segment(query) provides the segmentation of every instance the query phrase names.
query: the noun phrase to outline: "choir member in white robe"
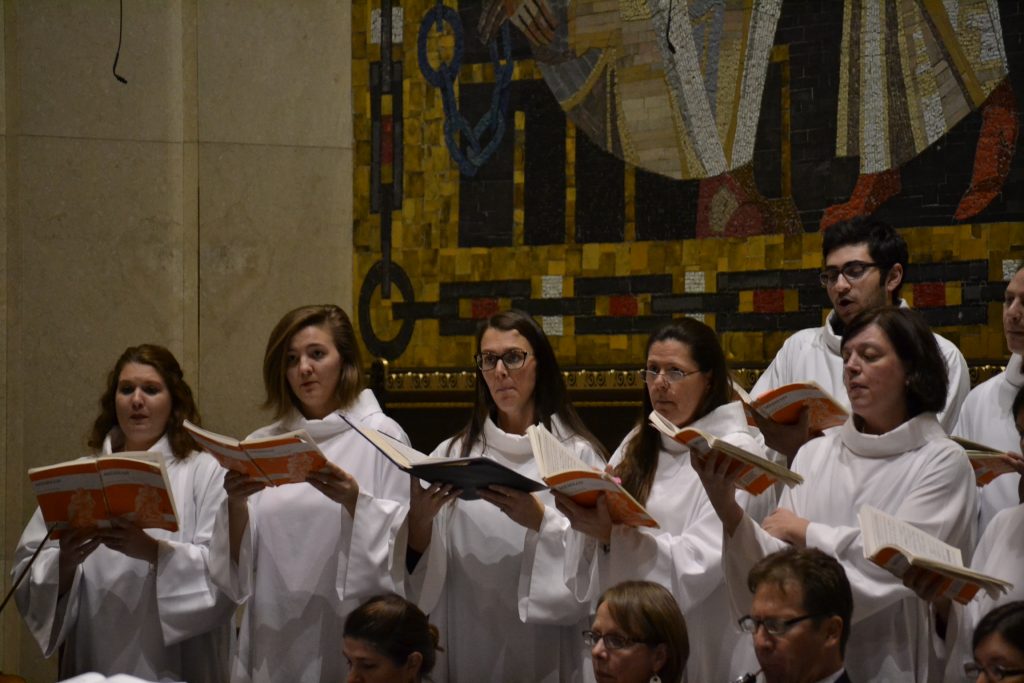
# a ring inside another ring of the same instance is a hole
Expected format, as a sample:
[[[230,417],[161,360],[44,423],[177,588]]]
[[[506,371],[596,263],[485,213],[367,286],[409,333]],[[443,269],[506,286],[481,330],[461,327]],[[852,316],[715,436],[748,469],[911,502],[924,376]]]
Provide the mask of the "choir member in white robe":
[[[686,667],[689,681],[725,680],[748,670],[754,659],[751,643],[730,617],[721,566],[722,528],[694,470],[689,449],[650,426],[647,416],[655,409],[678,427],[692,426],[761,456],[765,446],[758,431],[748,426],[742,403],[733,400],[726,359],[715,332],[702,322],[686,317],[661,328],[649,337],[643,375],[646,383],[641,420],[613,455],[610,465],[625,487],[661,525],[658,529],[612,524],[605,508],[585,509],[558,495],[559,504],[582,535],[574,532],[566,544],[569,552],[561,553],[540,546],[535,555],[532,585],[538,585],[540,577],[563,571],[579,600],[588,607],[602,591],[619,582],[632,579],[652,581],[672,590],[690,626],[691,655]],[[775,506],[774,488],[754,498],[740,492],[739,499],[758,520]]]
[[[1021,355],[1024,351],[1024,267],[1010,279],[1004,296],[1002,320],[1004,333],[1011,355],[1004,371],[974,388],[965,401],[956,425],[952,433],[970,440],[1011,453],[1020,453],[1019,439],[1011,408],[1014,398],[1024,385],[1024,374]],[[1000,510],[1017,505],[1019,501],[1018,489],[1021,479],[1019,474],[1009,473],[1000,476],[979,490],[980,508],[979,535]]]
[[[124,520],[111,529],[81,529],[64,532],[59,542],[48,540],[16,594],[16,601],[30,631],[47,657],[62,648],[61,678],[88,672],[134,675],[150,681],[226,682],[231,618],[235,606],[212,582],[208,568],[208,550],[216,512],[224,498],[222,470],[209,455],[194,451],[194,442],[181,426],[184,419],[198,422],[198,412],[177,360],[167,349],[152,344],[126,348],[110,374],[89,442],[105,455],[122,451],[153,451],[162,455],[179,519],[179,531],[140,528]],[[13,575],[19,575],[46,536],[47,526],[37,508],[17,547]]]
[[[899,294],[908,266],[908,249],[905,241],[891,226],[873,219],[857,219],[834,225],[825,232],[822,241],[823,268],[819,277],[833,306],[823,327],[803,329],[789,337],[750,392],[754,398],[768,391],[791,383],[814,381],[848,408],[850,401],[843,380],[844,364],[840,348],[844,327],[859,313],[870,308],[890,304],[906,307]],[[943,371],[948,376],[948,395],[938,414],[938,420],[948,434],[956,423],[960,408],[970,389],[969,373],[964,357],[956,346],[941,336],[933,334],[944,361]],[[769,422],[759,424],[770,447],[791,457],[808,438],[805,424],[801,435],[793,428],[788,432]]]
[[[934,414],[945,403],[946,381],[941,354],[923,319],[909,309],[883,308],[866,311],[849,323],[842,349],[845,365],[845,380],[854,415],[841,427],[809,442],[797,455],[793,468],[804,477],[804,483],[783,493],[779,508],[759,525],[734,501],[733,477],[725,475],[723,459],[710,459],[697,469],[725,529],[723,560],[731,602],[737,615],[749,614],[750,594],[745,582],[752,564],[789,543],[799,547],[816,547],[837,558],[846,570],[853,592],[855,609],[846,660],[851,681],[931,681],[941,677],[941,665],[932,654],[930,612],[902,581],[865,558],[856,512],[864,505],[871,505],[914,525],[971,556],[977,500],[971,469],[962,449],[946,437]]]
[[[228,497],[217,516],[210,563],[215,581],[235,600],[245,605],[236,657],[232,663],[232,681],[322,682],[344,681],[348,670],[341,648],[344,619],[363,599],[395,588],[394,578],[403,576],[389,567],[390,549],[406,513],[408,479],[342,419],[341,414],[407,443],[406,435],[396,423],[384,415],[370,391],[361,389],[361,362],[354,331],[346,313],[334,305],[301,307],[286,314],[271,333],[265,356],[263,372],[268,404],[277,410],[278,421],[253,433],[253,437],[271,436],[298,429],[306,430],[329,460],[326,468],[310,473],[306,482],[264,489],[265,484],[236,472],[227,473],[224,484]]]
[[[425,489],[414,481],[409,518],[409,564],[416,563],[408,582],[409,594],[440,628],[443,652],[433,679],[439,683],[472,683],[497,680],[506,683],[549,683],[583,681],[585,647],[580,633],[590,623],[563,582],[560,565],[556,575],[543,577],[548,605],[555,605],[556,613],[538,623],[527,623],[521,596],[517,591],[522,571],[531,564],[525,552],[528,537],[540,537],[542,543],[561,545],[569,521],[555,510],[550,492],[533,495],[500,486],[481,491],[479,500],[456,499],[459,492],[437,484]],[[477,332],[477,388],[475,406],[469,423],[459,434],[441,444],[433,454],[448,457],[486,456],[530,478],[540,479],[526,431],[529,425],[542,423],[576,455],[595,468],[604,467],[604,449],[588,431],[572,407],[551,344],[533,318],[516,310],[493,315]]]

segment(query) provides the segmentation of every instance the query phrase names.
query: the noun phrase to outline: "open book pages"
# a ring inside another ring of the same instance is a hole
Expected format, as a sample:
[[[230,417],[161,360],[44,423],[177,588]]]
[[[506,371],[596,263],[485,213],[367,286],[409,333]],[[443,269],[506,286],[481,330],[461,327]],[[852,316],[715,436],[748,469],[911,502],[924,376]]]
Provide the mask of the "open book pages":
[[[59,539],[61,532],[74,528],[108,527],[112,518],[122,518],[133,522],[141,528],[156,528],[178,531],[178,516],[161,454],[153,452],[125,452],[108,456],[90,457],[28,470],[29,477],[46,523],[55,527],[51,537]]]
[[[984,589],[994,598],[1012,588],[1012,584],[997,578],[964,568],[960,550],[901,520],[866,504],[858,513],[865,557],[899,577],[911,566],[934,574],[943,580],[942,592],[944,596],[964,604],[970,601],[980,589]]]
[[[493,459],[484,457],[451,458],[427,455],[398,440],[342,415],[343,419],[369,442],[393,464],[409,474],[429,483],[450,484],[461,491],[459,498],[473,500],[480,498],[478,490],[495,484],[528,492],[546,489],[545,485],[521,474]]]
[[[760,495],[777,481],[791,487],[803,483],[801,475],[771,460],[742,448],[701,430],[690,427],[679,428],[657,411],[652,411],[648,419],[654,428],[688,447],[693,454],[702,459],[712,451],[723,454],[732,459],[737,472],[736,487],[753,495]]]
[[[1017,471],[1003,459],[1004,452],[985,445],[956,436],[949,437],[963,447],[972,467],[978,486],[984,486],[988,484],[1000,475]]]
[[[633,496],[629,494],[611,474],[594,468],[586,463],[541,424],[529,426],[527,432],[541,478],[552,488],[572,498],[575,503],[585,507],[594,507],[600,494],[605,495],[611,517],[614,522],[631,526],[659,527],[658,523]]]
[[[310,472],[323,468],[327,461],[313,439],[303,429],[279,435],[241,440],[204,429],[186,420],[182,424],[202,449],[210,453],[224,468],[241,472],[255,479],[262,479],[272,486],[304,482]]]
[[[794,424],[798,422],[800,411],[805,407],[809,409],[808,424],[812,433],[818,432],[843,424],[849,416],[849,411],[824,389],[814,382],[803,382],[790,384],[771,390],[744,404],[748,414],[748,421],[751,426],[757,426],[751,411],[755,411],[762,416],[780,424]]]

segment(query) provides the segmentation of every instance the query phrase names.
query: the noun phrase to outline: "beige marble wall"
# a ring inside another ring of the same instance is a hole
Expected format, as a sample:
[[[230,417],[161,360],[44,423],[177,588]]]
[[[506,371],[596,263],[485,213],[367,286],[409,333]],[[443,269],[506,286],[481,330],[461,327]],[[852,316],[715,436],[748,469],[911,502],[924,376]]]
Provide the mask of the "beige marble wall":
[[[2,376],[0,390],[4,440],[0,445],[0,549],[5,588],[16,539],[35,506],[23,473],[29,467],[81,454],[105,373],[124,346],[144,340],[166,344],[179,357],[196,392],[207,426],[235,433],[246,432],[266,420],[259,410],[262,348],[269,330],[284,311],[301,303],[328,301],[351,305],[351,124],[349,4],[330,1],[124,0],[124,39],[118,70],[129,84],[115,82],[110,69],[117,43],[117,0],[4,0],[0,145],[4,158],[0,206],[4,220],[0,301]],[[45,663],[13,609],[0,616],[0,670],[16,671],[31,681],[53,679],[53,663]]]

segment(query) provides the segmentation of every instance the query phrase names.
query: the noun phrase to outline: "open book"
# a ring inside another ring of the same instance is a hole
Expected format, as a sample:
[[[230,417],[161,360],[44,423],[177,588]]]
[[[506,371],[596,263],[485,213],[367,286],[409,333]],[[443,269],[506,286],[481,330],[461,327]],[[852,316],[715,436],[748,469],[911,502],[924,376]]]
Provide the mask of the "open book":
[[[1013,467],[1005,462],[1002,458],[1005,452],[956,436],[949,437],[964,448],[973,470],[978,486],[985,486],[1000,475],[1017,471]]]
[[[224,468],[244,473],[255,479],[262,479],[272,486],[304,482],[310,472],[323,468],[326,464],[326,459],[312,438],[303,429],[280,435],[242,441],[204,429],[186,420],[182,425],[193,437],[199,446],[211,454]]]
[[[460,498],[467,500],[480,499],[478,489],[494,485],[499,485],[528,492],[538,491],[546,488],[543,484],[523,475],[492,459],[484,457],[450,458],[427,455],[396,439],[341,415],[343,419],[383,454],[388,460],[407,473],[430,483],[450,484],[461,490]]]
[[[943,578],[942,595],[964,604],[970,601],[980,589],[985,589],[993,599],[1012,588],[1012,584],[997,578],[964,568],[960,550],[934,537],[912,525],[885,513],[871,506],[865,505],[858,512],[865,557],[901,578],[911,565]]]
[[[712,451],[724,454],[734,461],[739,473],[736,482],[736,487],[753,495],[758,495],[768,489],[778,480],[789,487],[803,483],[802,476],[779,464],[693,427],[678,428],[672,422],[656,411],[651,411],[649,421],[654,428],[688,447],[690,451],[702,459]]]
[[[744,400],[744,405],[748,415],[748,421],[751,426],[756,426],[756,421],[751,413],[755,412],[764,417],[780,424],[794,424],[798,422],[800,411],[805,407],[809,408],[808,425],[812,434],[844,423],[849,416],[848,410],[820,386],[813,382],[802,382],[785,385],[769,391],[752,400]]]
[[[108,527],[112,518],[124,518],[143,528],[156,528],[178,531],[178,518],[162,455],[155,452],[125,452],[112,455],[86,458],[30,469],[28,475],[47,526],[56,525],[50,537],[58,539],[63,531],[77,528]]]
[[[604,493],[613,522],[634,526],[646,526],[658,528],[658,524],[637,500],[621,486],[610,473],[595,469],[583,461],[564,445],[542,425],[532,425],[526,429],[541,477],[551,488],[571,497],[577,504],[587,507],[595,507],[599,494]]]

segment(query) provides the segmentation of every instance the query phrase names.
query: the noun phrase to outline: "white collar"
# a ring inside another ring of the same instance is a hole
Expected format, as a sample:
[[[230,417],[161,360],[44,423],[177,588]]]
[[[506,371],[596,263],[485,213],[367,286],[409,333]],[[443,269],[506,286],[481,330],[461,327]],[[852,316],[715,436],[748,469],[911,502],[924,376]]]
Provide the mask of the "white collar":
[[[533,453],[528,436],[509,433],[501,429],[489,416],[484,424],[482,435],[488,450],[493,449],[499,451],[511,460],[518,461],[527,461],[533,458]],[[571,441],[574,435],[565,426],[557,415],[552,415],[551,420],[551,431],[554,436],[571,448],[567,442]]]
[[[840,438],[845,446],[858,456],[873,458],[883,458],[897,455],[920,448],[932,441],[946,438],[946,434],[933,413],[924,412],[902,423],[894,429],[881,435],[866,434],[857,430],[854,424],[854,416],[850,416],[840,429]]]
[[[1024,368],[1022,368],[1022,357],[1018,354],[1012,354],[1005,368],[1004,376],[1007,382],[1013,387],[1018,389],[1024,385]]]
[[[107,434],[102,445],[101,451],[103,455],[115,454],[115,448],[122,451],[124,450],[124,436],[122,431],[118,426],[114,426]],[[157,442],[147,450],[151,452],[157,452],[163,455],[165,461],[174,459],[174,455],[166,433],[164,433]]]
[[[833,324],[837,316],[833,309],[829,314],[823,327],[823,338],[828,349],[836,355],[841,355],[841,349],[842,335],[836,334],[834,330]],[[910,308],[905,300],[901,298],[898,304],[898,308]]]
[[[732,401],[716,408],[707,414],[684,427],[698,429],[716,437],[722,437],[728,434],[749,429],[742,401]],[[672,438],[659,432],[661,439],[661,446],[663,450],[673,454],[680,454],[688,451],[688,447]]]

